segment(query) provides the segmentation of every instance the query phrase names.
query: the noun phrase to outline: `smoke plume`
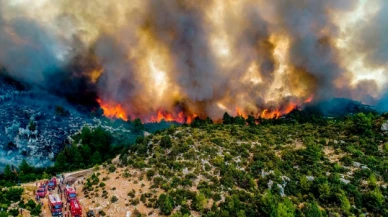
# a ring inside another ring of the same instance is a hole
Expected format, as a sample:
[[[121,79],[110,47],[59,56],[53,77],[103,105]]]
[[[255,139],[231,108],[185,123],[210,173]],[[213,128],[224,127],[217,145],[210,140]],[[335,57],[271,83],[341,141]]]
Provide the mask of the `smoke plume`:
[[[87,1],[65,0],[50,1],[0,0],[0,64],[14,77],[72,97],[76,102],[98,99],[104,109],[113,109],[118,106],[127,115],[148,120],[160,110],[177,116],[181,113],[220,118],[224,112],[259,115],[286,113],[291,109],[313,99],[319,100],[335,97],[346,97],[388,109],[388,40],[385,36],[388,31],[388,2],[384,0],[367,1],[363,0],[214,0],[210,1],[168,0],[154,1],[132,0],[105,1],[101,0]]]

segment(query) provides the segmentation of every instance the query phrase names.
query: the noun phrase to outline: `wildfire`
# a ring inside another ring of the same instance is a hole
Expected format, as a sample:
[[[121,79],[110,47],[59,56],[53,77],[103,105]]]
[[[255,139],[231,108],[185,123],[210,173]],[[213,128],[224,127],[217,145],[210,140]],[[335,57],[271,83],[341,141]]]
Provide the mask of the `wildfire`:
[[[269,119],[278,118],[283,115],[290,113],[293,110],[297,108],[297,104],[293,103],[289,103],[288,105],[282,108],[278,108],[270,110],[271,109],[264,109],[260,112],[255,115],[255,118],[261,117],[259,118]],[[245,114],[243,110],[238,107],[237,106],[236,111],[237,116],[240,116],[246,119],[248,118],[248,116],[246,112]],[[312,97],[311,97],[308,100],[312,101]]]
[[[109,118],[119,118],[126,121],[128,120],[128,117],[126,113],[122,107],[121,104],[115,104],[117,105],[105,103],[100,99],[97,99],[97,101],[100,105],[104,112],[104,116],[105,116]]]
[[[264,109],[260,115],[258,115],[262,118],[268,119],[277,118],[281,115],[280,111],[278,109],[271,111],[267,110],[269,109]]]
[[[303,102],[307,103],[310,103],[313,99],[313,95],[312,95]]]
[[[159,123],[163,121],[168,122],[175,122],[183,124],[185,123],[189,124],[199,115],[193,114],[185,114],[182,110],[178,113],[172,113],[164,109],[158,109],[156,115],[150,117],[144,122]],[[113,104],[115,103],[109,104],[104,102],[103,103],[101,99],[97,99],[97,101],[100,105],[104,112],[104,116],[111,118],[119,118],[126,121],[128,120],[128,116],[126,112],[122,107],[121,104]],[[270,109],[265,109],[253,116],[256,118],[260,118],[269,119],[278,118],[282,115],[290,113],[293,110],[297,108],[297,104],[293,103],[289,103],[288,105],[282,108]],[[248,114],[244,112],[240,107],[236,107],[236,112],[237,116],[243,117],[244,119],[248,119]],[[313,97],[309,97],[306,101],[311,101]]]
[[[186,114],[182,111],[177,114],[178,115],[173,115],[173,114],[166,111],[162,109],[159,109],[156,116],[152,116],[150,120],[150,122],[153,122],[158,123],[162,121],[171,122],[177,122],[182,124],[185,123],[190,124],[194,119],[194,118],[198,116],[196,114],[190,115],[184,115]]]
[[[248,115],[243,112],[238,106],[236,109],[237,116],[240,116],[246,119],[248,116]]]

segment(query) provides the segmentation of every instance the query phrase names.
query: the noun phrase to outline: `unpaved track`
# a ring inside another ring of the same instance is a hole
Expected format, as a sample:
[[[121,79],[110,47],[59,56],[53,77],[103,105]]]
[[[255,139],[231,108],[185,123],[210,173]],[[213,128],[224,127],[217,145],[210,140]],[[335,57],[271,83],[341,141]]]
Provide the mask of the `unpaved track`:
[[[85,169],[87,170],[73,171],[75,172],[64,173],[65,179],[64,181],[66,182],[67,181],[76,180],[80,178],[82,178],[88,175],[93,173],[93,169]],[[20,185],[24,187],[30,186],[31,188],[31,186],[35,187],[37,182],[38,183],[39,183],[44,180],[39,180],[35,182],[24,183]]]

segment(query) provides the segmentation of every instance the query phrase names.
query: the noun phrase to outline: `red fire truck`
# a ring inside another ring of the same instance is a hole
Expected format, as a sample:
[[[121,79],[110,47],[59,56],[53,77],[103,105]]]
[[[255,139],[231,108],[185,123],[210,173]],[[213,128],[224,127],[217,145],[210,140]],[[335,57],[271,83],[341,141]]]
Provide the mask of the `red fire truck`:
[[[74,217],[81,217],[82,215],[82,209],[78,200],[76,199],[70,201],[70,208],[71,216]]]
[[[76,192],[74,188],[72,187],[66,187],[65,190],[65,197],[68,202],[72,201],[70,200],[75,200],[77,195],[76,196]]]
[[[56,188],[57,182],[55,177],[53,177],[48,183],[48,190],[54,190]]]
[[[50,210],[52,214],[52,216],[63,216],[62,213],[63,203],[60,198],[58,194],[51,194],[47,197],[49,198],[48,205]]]
[[[45,197],[47,193],[47,189],[45,185],[40,185],[36,192],[36,196],[40,198],[44,198]]]

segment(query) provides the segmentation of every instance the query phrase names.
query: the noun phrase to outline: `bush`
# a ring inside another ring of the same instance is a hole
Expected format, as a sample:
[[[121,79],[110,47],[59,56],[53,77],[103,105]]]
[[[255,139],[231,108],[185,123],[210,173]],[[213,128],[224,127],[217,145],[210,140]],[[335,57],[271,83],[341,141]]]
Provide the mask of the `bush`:
[[[164,148],[170,148],[172,147],[172,143],[170,137],[166,135],[167,136],[163,136],[160,142],[160,146]]]
[[[146,172],[146,177],[147,175],[148,180],[151,180],[154,175],[155,175],[155,171],[151,169]]]
[[[61,116],[69,116],[70,114],[70,112],[65,109],[61,106],[56,105],[58,106],[55,107],[55,114]]]
[[[165,194],[161,194],[158,199],[158,200],[157,204],[160,209],[162,213],[162,214],[166,215],[170,215],[174,208],[174,202],[171,196]]]
[[[111,173],[115,172],[116,168],[113,164],[111,165],[110,165],[108,169],[110,173]]]
[[[106,216],[106,213],[102,210],[101,209],[98,213],[100,214],[98,215],[105,216]]]
[[[113,204],[114,203],[118,201],[118,198],[116,196],[112,196],[110,200]]]

